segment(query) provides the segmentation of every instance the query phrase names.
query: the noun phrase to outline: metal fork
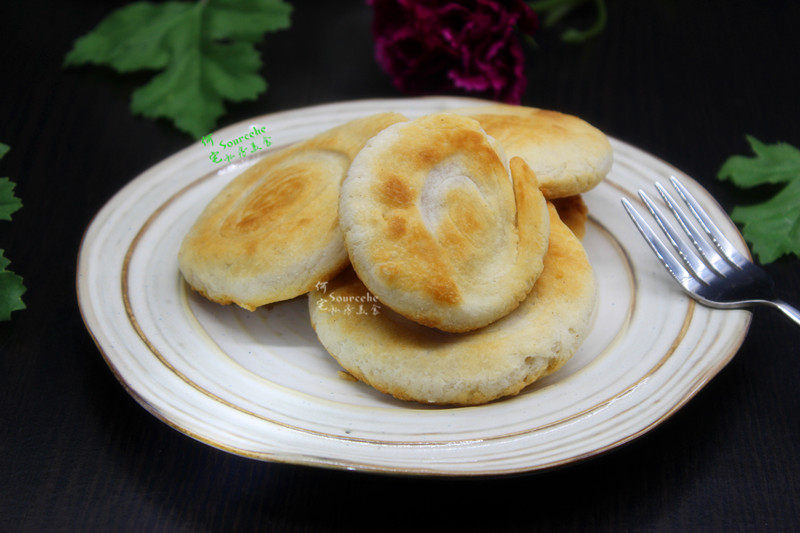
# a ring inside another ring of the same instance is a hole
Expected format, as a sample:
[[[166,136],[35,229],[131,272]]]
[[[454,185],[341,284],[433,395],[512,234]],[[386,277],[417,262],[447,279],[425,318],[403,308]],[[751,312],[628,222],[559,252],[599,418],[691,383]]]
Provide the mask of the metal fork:
[[[652,199],[643,191],[639,189],[638,194],[665,234],[679,257],[672,253],[627,199],[621,199],[624,208],[642,235],[672,276],[691,297],[708,306],[719,308],[741,308],[756,305],[769,305],[780,310],[800,326],[800,311],[775,296],[773,281],[764,270],[754,264],[738,251],[712,221],[707,213],[682,183],[672,175],[669,180],[692,215],[694,223],[672,196],[660,183],[656,182],[656,189],[693,245],[694,249],[686,244]],[[695,222],[699,224],[708,239],[702,235]]]

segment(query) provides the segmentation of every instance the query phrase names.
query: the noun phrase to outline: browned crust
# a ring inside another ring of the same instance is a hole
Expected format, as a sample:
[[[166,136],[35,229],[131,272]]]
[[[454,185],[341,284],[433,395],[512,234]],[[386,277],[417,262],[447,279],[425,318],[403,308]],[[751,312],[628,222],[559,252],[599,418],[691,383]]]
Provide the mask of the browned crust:
[[[239,301],[226,297],[219,297],[215,298],[210,296],[202,288],[194,287],[184,276],[187,285],[195,292],[210,301],[222,305],[226,305],[235,304],[244,309],[252,312],[258,308],[271,303],[275,303],[273,300],[255,303]],[[281,301],[289,300],[308,293],[315,288],[317,282],[324,282],[329,281],[345,270],[350,264],[349,259],[345,258],[342,262],[325,273],[319,276],[319,279],[312,281],[292,296],[288,297]]]

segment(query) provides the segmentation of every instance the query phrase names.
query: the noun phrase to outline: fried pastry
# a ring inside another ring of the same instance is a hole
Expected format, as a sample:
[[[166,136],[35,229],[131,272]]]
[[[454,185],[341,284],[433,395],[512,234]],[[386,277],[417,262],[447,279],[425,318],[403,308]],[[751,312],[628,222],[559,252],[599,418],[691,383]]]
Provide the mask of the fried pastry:
[[[427,403],[464,405],[477,404],[516,394],[529,384],[561,367],[573,354],[588,333],[596,297],[595,279],[586,254],[580,242],[559,218],[554,207],[549,205],[549,214],[551,233],[543,270],[529,296],[509,315],[481,329],[461,334],[447,333],[420,325],[378,304],[352,270],[348,269],[329,283],[326,289],[309,292],[309,310],[312,324],[322,344],[344,369],[361,381],[400,399]]]
[[[515,158],[509,163],[497,142],[485,134],[477,122],[464,116],[442,113],[391,126],[369,141],[353,162],[341,188],[339,207],[340,223],[352,265],[361,280],[380,301],[398,313],[421,324],[451,332],[462,332],[482,327],[510,313],[526,297],[541,272],[549,234],[549,221],[546,204],[534,175],[522,159]]]
[[[608,173],[612,164],[612,149],[606,135],[578,117],[547,110],[503,104],[464,108],[451,111],[473,118],[479,122],[485,131],[502,145],[508,157],[518,156],[524,159],[535,173],[544,196],[548,199],[567,197],[585,192],[597,185]]]
[[[558,213],[560,218],[579,239],[583,239],[585,232],[585,227],[588,217],[588,208],[580,195],[576,195],[557,199],[552,201]]]
[[[250,310],[262,305],[292,298],[307,292],[319,282],[332,278],[347,266],[348,260],[338,223],[337,208],[340,184],[355,156],[369,139],[386,127],[406,119],[397,113],[383,113],[349,122],[296,145],[271,153],[230,182],[207,206],[184,239],[179,252],[179,268],[190,286],[210,300],[223,304],[233,303]]]

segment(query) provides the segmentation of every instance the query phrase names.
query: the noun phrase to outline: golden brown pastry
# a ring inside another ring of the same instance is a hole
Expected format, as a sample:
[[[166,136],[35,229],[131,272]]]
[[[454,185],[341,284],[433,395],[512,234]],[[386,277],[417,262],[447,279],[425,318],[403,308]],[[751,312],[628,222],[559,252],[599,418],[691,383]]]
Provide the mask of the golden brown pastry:
[[[583,239],[585,232],[585,227],[588,216],[588,208],[580,195],[576,195],[558,199],[552,201],[558,213],[560,218],[573,232],[579,239]]]
[[[544,196],[548,199],[560,198],[585,192],[597,185],[608,173],[612,164],[612,149],[608,140],[602,132],[579,118],[553,111],[503,104],[466,108],[452,111],[478,120],[485,131],[500,142],[509,158],[516,156],[523,158],[535,173]]]
[[[384,113],[349,122],[296,145],[269,154],[229,183],[208,205],[185,237],[179,253],[180,270],[191,287],[212,301],[224,304],[233,303],[250,310],[268,303],[292,298],[307,292],[317,283],[332,278],[348,264],[337,216],[339,186],[354,157],[369,139],[386,127],[406,119],[397,113]]]
[[[379,390],[401,399],[428,403],[465,405],[482,403],[517,393],[533,381],[558,369],[572,356],[588,332],[596,297],[594,276],[586,254],[580,242],[560,220],[553,206],[549,208],[551,233],[543,270],[530,294],[514,312],[486,327],[467,333],[453,334],[426,327],[400,316],[378,302],[350,269],[331,281],[325,290],[309,292],[309,307],[312,324],[322,344],[347,372]]]
[[[339,206],[340,223],[351,262],[360,279],[386,306],[418,323],[454,333],[480,328],[510,313],[528,294],[541,271],[549,234],[547,207],[534,175],[520,158],[512,159],[510,166],[497,142],[485,134],[475,120],[452,114],[435,114],[389,127],[371,140],[355,159],[342,185]]]

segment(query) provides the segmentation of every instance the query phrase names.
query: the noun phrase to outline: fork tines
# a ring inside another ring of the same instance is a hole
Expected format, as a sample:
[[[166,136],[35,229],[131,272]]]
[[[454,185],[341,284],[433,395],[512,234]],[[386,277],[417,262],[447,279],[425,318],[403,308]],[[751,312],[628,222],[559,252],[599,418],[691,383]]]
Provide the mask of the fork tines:
[[[640,189],[638,194],[679,256],[677,257],[670,251],[647,222],[641,216],[628,199],[623,198],[622,203],[629,216],[650,246],[674,278],[688,291],[696,292],[722,276],[727,277],[733,275],[751,263],[732,245],[689,191],[676,177],[670,176],[670,181],[692,216],[690,217],[667,190],[657,181],[655,186],[659,194],[678,222],[684,233],[683,239],[649,195]],[[684,240],[687,236],[692,246],[687,245]]]

